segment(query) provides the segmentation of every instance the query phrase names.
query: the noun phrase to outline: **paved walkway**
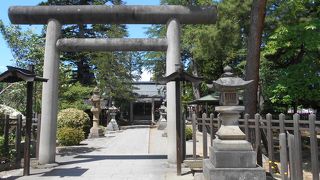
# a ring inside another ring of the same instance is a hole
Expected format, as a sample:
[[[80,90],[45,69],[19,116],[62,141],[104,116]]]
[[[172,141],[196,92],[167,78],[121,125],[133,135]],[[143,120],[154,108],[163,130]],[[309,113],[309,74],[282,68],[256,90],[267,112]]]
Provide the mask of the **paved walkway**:
[[[18,170],[12,171],[7,174],[2,176],[4,179],[5,175],[9,179],[35,180],[39,179],[86,179],[93,180],[97,179],[118,180],[172,180],[178,179],[185,180],[193,179],[193,175],[189,174],[180,177],[176,176],[176,168],[167,163],[166,150],[166,138],[162,137],[163,131],[159,131],[156,129],[141,128],[137,129],[128,129],[117,133],[111,134],[104,138],[90,139],[83,142],[85,145],[73,147],[65,149],[60,149],[57,159],[59,166],[48,169],[31,169],[31,176],[27,177],[21,177],[22,169]],[[183,169],[184,173],[189,169]]]

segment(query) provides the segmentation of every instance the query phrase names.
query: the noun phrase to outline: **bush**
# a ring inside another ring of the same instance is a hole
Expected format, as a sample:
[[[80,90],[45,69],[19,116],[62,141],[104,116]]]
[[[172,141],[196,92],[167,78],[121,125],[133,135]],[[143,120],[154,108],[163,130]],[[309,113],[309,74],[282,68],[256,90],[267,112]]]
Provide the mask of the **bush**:
[[[186,126],[185,131],[185,135],[186,141],[191,140],[193,135],[192,132],[192,128],[188,126]]]
[[[58,115],[58,120],[57,125],[58,129],[65,127],[72,128],[80,129],[84,131],[86,135],[89,133],[90,129],[90,119],[88,115],[84,111],[73,108],[69,108],[67,109],[61,110]]]
[[[67,146],[77,145],[80,144],[81,141],[85,139],[84,133],[82,129],[75,128],[63,127],[59,129],[58,128],[57,138],[60,145]]]

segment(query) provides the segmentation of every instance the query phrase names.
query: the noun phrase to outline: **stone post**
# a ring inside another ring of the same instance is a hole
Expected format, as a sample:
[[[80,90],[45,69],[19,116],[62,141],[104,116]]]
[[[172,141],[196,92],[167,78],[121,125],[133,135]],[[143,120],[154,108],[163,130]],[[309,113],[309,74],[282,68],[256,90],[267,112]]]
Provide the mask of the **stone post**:
[[[155,106],[155,102],[153,97],[152,96],[151,105],[151,125],[154,126],[155,124],[155,113],[154,115],[155,108],[154,110]]]
[[[128,122],[133,123],[134,119],[133,118],[133,103],[135,102],[131,101],[130,102],[130,113],[129,111],[130,115],[130,121]]]
[[[57,41],[60,36],[61,30],[61,25],[58,21],[54,19],[50,19],[48,22],[46,36],[45,51],[44,58],[43,77],[49,80],[47,83],[43,83],[42,96],[41,129],[40,135],[39,154],[39,164],[50,164],[55,162],[56,142],[57,120],[58,94],[58,87],[59,65],[59,58],[60,54],[56,46]]]
[[[91,100],[93,107],[92,105],[91,111],[93,115],[93,125],[91,129],[90,130],[89,138],[97,138],[103,136],[103,131],[100,127],[99,129],[99,117],[101,110],[100,100],[101,101],[98,87],[95,87],[93,91],[93,94],[90,100]]]
[[[167,125],[168,145],[167,143],[168,149],[168,162],[171,163],[176,163],[177,156],[176,151],[176,107],[175,86],[175,82],[168,82],[167,85]],[[170,75],[176,71],[175,66],[176,64],[180,64],[180,24],[177,19],[172,19],[168,21],[167,26],[167,42],[168,44],[166,60],[166,76]]]

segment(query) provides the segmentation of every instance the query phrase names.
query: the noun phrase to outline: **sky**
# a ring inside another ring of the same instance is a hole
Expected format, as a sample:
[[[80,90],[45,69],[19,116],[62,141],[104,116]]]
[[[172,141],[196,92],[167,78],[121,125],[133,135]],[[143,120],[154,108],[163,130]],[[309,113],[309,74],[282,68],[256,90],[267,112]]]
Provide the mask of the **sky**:
[[[8,9],[10,6],[23,5],[33,6],[38,4],[39,3],[45,0],[0,0],[0,19],[4,22],[5,26],[10,24],[8,16]],[[10,65],[14,65],[13,58],[10,49],[9,49],[7,44],[4,40],[2,36],[2,34],[0,34],[0,55],[1,53],[0,62],[0,72],[2,72],[6,70],[6,66]],[[129,37],[132,38],[142,38],[146,37],[145,32],[147,27],[151,26],[149,25],[127,25],[129,33]],[[159,5],[160,1],[161,0],[124,0],[126,3],[126,5]],[[24,25],[25,28],[30,28],[37,32],[43,27],[39,25],[34,25],[30,26],[28,25]],[[145,71],[142,75],[141,81],[148,81],[150,78],[150,73],[146,72]]]

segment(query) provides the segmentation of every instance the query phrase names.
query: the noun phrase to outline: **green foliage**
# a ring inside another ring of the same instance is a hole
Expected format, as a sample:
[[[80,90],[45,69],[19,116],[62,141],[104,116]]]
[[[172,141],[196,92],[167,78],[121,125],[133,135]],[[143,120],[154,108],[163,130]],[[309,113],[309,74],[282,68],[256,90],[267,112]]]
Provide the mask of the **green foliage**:
[[[183,31],[186,36],[182,36],[182,40],[187,48],[198,67],[200,75],[205,77],[207,81],[210,80],[219,78],[225,65],[230,65],[234,66],[245,60],[246,48],[246,44],[248,33],[248,29],[250,10],[251,1],[224,0],[217,4],[219,11],[217,22],[213,25],[199,25],[195,26],[187,25]]]
[[[270,101],[273,105],[273,109],[283,109],[280,111],[284,112],[290,107],[295,108],[300,105],[307,107],[320,108],[320,77],[319,73],[320,65],[320,39],[319,2],[303,1],[291,1],[287,2],[277,1],[271,1],[269,5],[269,16],[267,16],[267,26],[265,39],[266,43],[262,54],[264,59],[260,71],[263,89],[263,94],[266,101]]]
[[[82,99],[86,97],[86,86],[97,84],[102,91],[102,96],[107,96],[113,99],[128,100],[132,99],[132,87],[131,82],[134,80],[139,78],[141,73],[141,64],[140,53],[124,52],[107,52],[103,53],[87,52],[73,53],[63,52],[61,60],[71,67],[65,67],[68,72],[75,71],[76,79],[82,86],[82,87],[78,84],[69,88],[69,82],[66,81],[62,82],[61,86],[66,86],[60,95],[62,102],[60,108],[74,107],[80,109],[88,108],[86,106],[81,104]],[[63,27],[62,31],[65,38],[120,38],[127,37],[128,33],[125,25],[109,24],[95,24],[91,25],[69,25]],[[120,5],[124,4],[122,0],[84,0],[80,1],[76,0],[50,0],[40,3],[43,5],[88,5],[97,4],[102,5],[107,4]],[[71,97],[74,93],[77,95],[75,97]]]
[[[10,48],[15,61],[15,63],[18,67],[27,68],[27,65],[30,64],[36,65],[35,68],[35,72],[38,74],[42,74],[43,59],[44,49],[44,38],[41,38],[38,34],[34,33],[32,29],[28,29],[24,31],[22,29],[20,26],[11,25],[9,26],[5,26],[3,22],[0,20],[0,31],[7,42]]]
[[[197,67],[198,76],[204,77],[206,81],[216,79],[221,75],[224,66],[228,64],[229,65],[235,66],[245,59],[246,49],[246,39],[248,35],[248,29],[251,1],[249,0],[241,1],[231,0],[220,1],[214,3],[218,5],[219,13],[216,24],[210,25],[182,25],[181,32],[181,57],[187,71],[191,72],[195,72],[195,67]],[[147,54],[148,59],[147,64],[150,68],[153,68],[154,79],[164,75],[165,65],[165,54],[152,52]],[[210,5],[214,4],[212,1],[204,0],[186,1],[188,0],[164,0],[160,3],[165,4],[194,5]],[[147,33],[151,37],[164,37],[166,31],[165,26],[153,25]],[[204,84],[200,85],[201,94],[206,94],[208,90]],[[191,93],[192,97],[193,90],[186,93]],[[190,97],[190,95],[186,95],[186,97]]]
[[[116,71],[111,69],[105,69],[101,64],[106,64],[110,63],[110,53],[112,58],[116,56],[118,57],[115,60],[121,61],[123,56],[128,53],[122,52],[99,53],[89,52],[81,52],[77,53],[63,52],[61,60],[66,63],[71,65],[73,70],[76,72],[76,81],[83,85],[91,85],[105,81],[106,77],[102,76],[98,76],[96,82],[94,79],[96,74],[102,74],[101,71]],[[94,24],[90,25],[84,24],[78,24],[76,25],[69,25],[63,26],[62,31],[62,36],[65,38],[118,38],[127,37],[128,35],[126,28],[126,25],[104,24]],[[106,4],[121,5],[123,4],[122,0],[60,0],[48,0],[39,4],[44,5],[102,5]],[[123,64],[119,62],[118,66],[123,66]],[[101,89],[104,90],[101,85]]]
[[[0,136],[0,162],[1,160],[0,164],[4,162],[1,161],[10,161],[14,159],[16,154],[16,150],[9,145],[13,143],[14,143],[15,136],[11,134],[9,134],[9,144],[8,151],[7,153],[4,145],[4,136]]]
[[[270,99],[271,103],[275,105],[274,110],[276,112],[281,112],[283,113],[287,111],[288,109],[292,104],[292,99],[289,94],[288,96],[288,91],[286,87],[280,84],[279,84],[271,91],[272,96]]]
[[[186,141],[191,140],[193,135],[192,132],[192,128],[188,126],[186,126],[185,131],[185,135]]]
[[[90,130],[90,120],[88,115],[84,112],[80,110],[73,108],[70,108],[62,110],[58,113],[58,117],[57,126],[59,129],[67,127],[70,128],[74,128],[83,130],[86,134],[88,134]]]
[[[98,80],[99,88],[103,90],[103,93],[111,98],[121,100],[132,100],[133,97],[132,92],[133,88],[132,83],[134,79],[139,79],[141,72],[141,60],[138,53],[116,53],[118,54],[110,53],[96,53],[95,57],[93,62],[97,68],[96,75]]]
[[[57,136],[58,141],[60,145],[67,146],[77,145],[80,144],[81,141],[85,139],[84,132],[83,133],[82,129],[76,128],[65,127],[58,129]]]
[[[287,89],[286,87],[279,84],[278,84],[272,92],[273,94],[274,92],[274,97],[273,95],[270,99],[272,103],[281,103],[285,104],[290,105],[292,101],[291,97],[287,94]]]
[[[11,25],[7,26],[0,20],[0,31],[8,45],[11,50],[12,54],[14,58],[14,65],[23,68],[27,68],[28,65],[31,64],[35,65],[35,73],[38,75],[42,75],[43,58],[44,52],[44,39],[35,33],[34,33],[32,29],[23,30],[20,26]],[[26,111],[25,110],[26,98],[26,87],[24,82],[16,83],[12,86],[11,85],[2,83],[0,85],[0,90],[10,85],[11,87],[1,94],[0,103],[13,107],[17,109],[22,112]],[[41,89],[42,83],[35,83],[34,90],[35,91],[34,96],[35,105],[34,110],[39,113],[40,109]]]
[[[78,109],[85,110],[90,108],[89,105],[84,104],[84,98],[86,98],[90,97],[90,93],[92,90],[92,88],[81,85],[78,81],[77,83],[73,84],[65,84],[60,87],[64,90],[61,92],[60,99],[61,99],[59,102],[60,109],[74,108]]]
[[[0,136],[0,157],[4,157],[5,155],[4,142],[4,136]]]
[[[26,98],[26,87],[24,82],[19,82],[12,84],[4,83],[0,83],[0,89],[3,90],[6,88],[8,88],[0,94],[0,104],[3,104],[16,109],[21,112],[24,112],[25,110]]]

